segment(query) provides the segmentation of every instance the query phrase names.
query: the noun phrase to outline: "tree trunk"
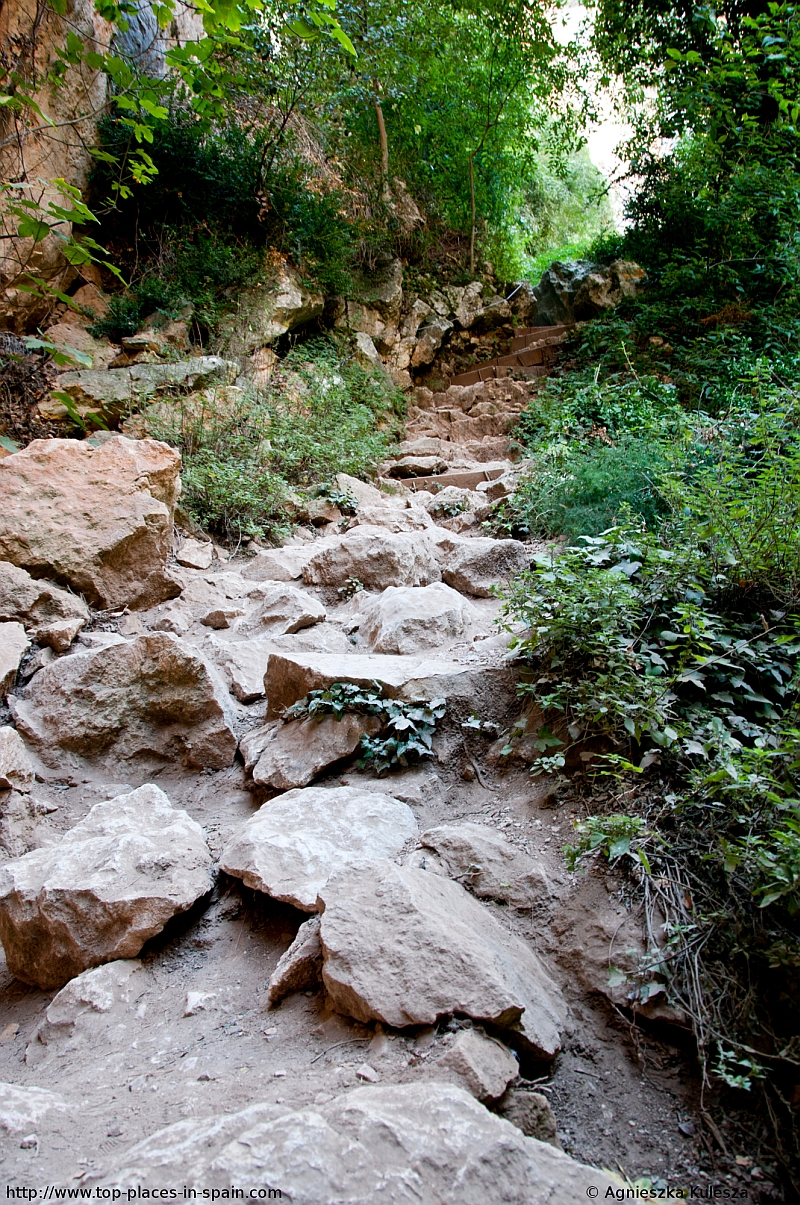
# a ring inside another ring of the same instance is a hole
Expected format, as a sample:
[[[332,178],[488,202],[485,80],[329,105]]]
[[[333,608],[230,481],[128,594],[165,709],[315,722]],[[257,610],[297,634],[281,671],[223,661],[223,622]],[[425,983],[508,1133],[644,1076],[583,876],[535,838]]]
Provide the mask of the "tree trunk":
[[[388,141],[383,112],[378,93],[378,81],[373,80],[373,103],[377,121],[379,137],[381,158],[381,194],[384,201],[390,201],[389,178],[389,156]]]
[[[469,157],[469,177],[470,189],[471,211],[470,254],[470,272],[473,276],[475,272],[475,246],[476,224],[476,208],[474,174],[474,153]]]

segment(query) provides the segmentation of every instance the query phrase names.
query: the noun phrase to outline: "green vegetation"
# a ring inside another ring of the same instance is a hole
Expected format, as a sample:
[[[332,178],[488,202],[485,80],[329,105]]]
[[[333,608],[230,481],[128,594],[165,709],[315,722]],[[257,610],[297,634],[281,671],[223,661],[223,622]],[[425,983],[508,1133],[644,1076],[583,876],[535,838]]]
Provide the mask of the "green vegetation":
[[[352,499],[330,486],[338,472],[370,477],[397,433],[404,399],[384,374],[369,372],[339,352],[333,343],[321,339],[290,352],[264,391],[227,387],[199,396],[153,403],[143,411],[142,419],[148,432],[182,450],[183,504],[201,526],[227,539],[278,536],[287,530],[286,506],[294,489],[309,490],[352,506]]]
[[[375,681],[371,690],[345,682],[334,683],[327,689],[314,691],[287,710],[286,719],[297,719],[330,716],[340,719],[344,714],[353,713],[374,716],[381,720],[382,731],[376,736],[363,735],[360,745],[363,765],[370,765],[378,775],[398,766],[405,767],[420,759],[433,756],[432,740],[438,720],[444,717],[446,710],[446,699],[406,702],[385,697],[380,683]]]

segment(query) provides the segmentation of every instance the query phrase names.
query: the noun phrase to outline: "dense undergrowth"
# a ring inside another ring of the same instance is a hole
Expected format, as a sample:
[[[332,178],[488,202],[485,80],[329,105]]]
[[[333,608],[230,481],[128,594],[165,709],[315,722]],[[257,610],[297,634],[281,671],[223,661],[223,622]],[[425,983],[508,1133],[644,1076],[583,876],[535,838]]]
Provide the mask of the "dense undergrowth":
[[[291,351],[264,389],[226,387],[184,399],[152,403],[140,416],[149,433],[177,447],[182,453],[183,506],[201,527],[235,543],[243,538],[272,538],[289,532],[289,516],[298,502],[297,491],[309,496],[330,486],[338,472],[365,477],[372,475],[399,431],[405,400],[385,375],[362,368],[332,342],[319,338]]]
[[[799,1153],[793,1115],[800,1069],[800,781],[800,362],[796,297],[787,283],[777,305],[758,288],[727,290],[697,273],[704,286],[690,294],[664,285],[615,315],[586,325],[576,336],[560,375],[550,380],[519,424],[518,438],[530,465],[515,496],[496,509],[493,524],[501,533],[562,539],[509,589],[506,614],[527,624],[518,652],[532,667],[523,692],[542,713],[541,756],[533,771],[559,773],[562,790],[581,793],[586,807],[568,856],[573,867],[596,861],[630,874],[647,919],[650,953],[629,993],[632,1007],[664,997],[692,1024],[708,1083],[754,1097],[760,1157],[777,1174],[795,1165]],[[576,778],[563,770],[584,750],[588,768]]]

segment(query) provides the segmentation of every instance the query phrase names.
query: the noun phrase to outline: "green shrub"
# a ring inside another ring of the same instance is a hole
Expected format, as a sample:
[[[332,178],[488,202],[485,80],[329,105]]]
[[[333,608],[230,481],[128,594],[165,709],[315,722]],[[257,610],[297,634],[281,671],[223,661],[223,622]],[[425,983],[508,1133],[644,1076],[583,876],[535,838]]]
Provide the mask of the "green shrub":
[[[155,402],[145,408],[142,418],[146,431],[181,450],[183,458],[184,505],[200,525],[232,541],[245,536],[274,537],[286,532],[288,523],[284,507],[292,488],[330,487],[321,492],[332,493],[331,481],[339,471],[355,476],[371,477],[397,433],[403,400],[384,373],[370,372],[350,360],[330,342],[318,339],[295,349],[275,373],[269,388],[261,392],[224,387],[206,394]]]

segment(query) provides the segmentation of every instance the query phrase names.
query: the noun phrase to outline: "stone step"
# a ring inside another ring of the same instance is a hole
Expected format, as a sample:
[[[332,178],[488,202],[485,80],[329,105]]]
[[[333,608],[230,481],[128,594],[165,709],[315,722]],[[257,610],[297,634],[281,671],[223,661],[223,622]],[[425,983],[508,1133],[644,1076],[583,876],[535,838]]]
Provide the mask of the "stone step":
[[[477,469],[468,471],[447,472],[433,476],[408,478],[402,483],[413,491],[422,490],[437,492],[447,486],[456,486],[463,489],[474,490],[480,482],[495,480],[502,475],[504,470],[500,469]]]

